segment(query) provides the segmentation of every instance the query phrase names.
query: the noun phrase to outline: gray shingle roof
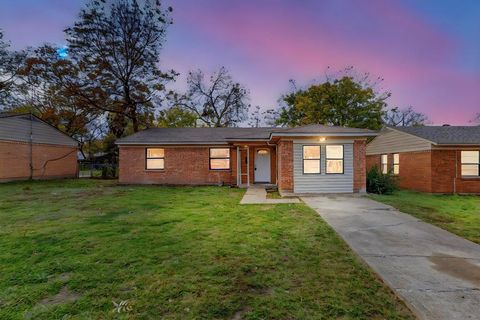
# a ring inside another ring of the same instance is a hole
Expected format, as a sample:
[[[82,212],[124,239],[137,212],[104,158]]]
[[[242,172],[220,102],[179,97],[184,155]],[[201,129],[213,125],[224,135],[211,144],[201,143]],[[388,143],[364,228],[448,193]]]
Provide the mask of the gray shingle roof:
[[[274,133],[279,135],[284,134],[349,134],[353,135],[358,134],[368,134],[375,135],[374,131],[363,129],[324,126],[320,125],[311,125],[307,126],[294,128],[274,128],[270,127],[258,128],[167,128],[156,128],[148,129],[120,139],[116,143],[120,145],[125,144],[198,144],[202,143],[215,144],[224,144],[230,141],[255,140],[266,140],[270,139],[270,135]]]
[[[451,145],[480,145],[480,126],[423,126],[421,127],[390,127],[393,129],[411,134],[430,141],[436,144]]]

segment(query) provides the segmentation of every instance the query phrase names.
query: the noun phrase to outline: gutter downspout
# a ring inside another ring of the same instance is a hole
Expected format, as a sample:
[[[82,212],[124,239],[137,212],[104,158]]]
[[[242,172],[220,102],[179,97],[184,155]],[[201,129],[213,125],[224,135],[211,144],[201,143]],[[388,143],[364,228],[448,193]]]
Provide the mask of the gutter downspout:
[[[31,112],[29,116],[30,123],[29,142],[29,172],[30,172],[29,176],[29,180],[32,180],[33,178],[33,117]]]
[[[453,184],[453,189],[455,195],[456,193],[456,182],[458,175],[458,150],[455,150],[455,174]]]

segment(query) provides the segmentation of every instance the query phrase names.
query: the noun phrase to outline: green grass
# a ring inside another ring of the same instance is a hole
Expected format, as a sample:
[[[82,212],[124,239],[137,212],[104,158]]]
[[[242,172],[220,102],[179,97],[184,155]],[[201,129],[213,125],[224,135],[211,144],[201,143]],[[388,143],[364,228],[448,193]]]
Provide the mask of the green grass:
[[[371,195],[370,197],[375,200],[391,205],[403,212],[408,213],[420,219],[456,234],[467,239],[480,244],[480,196],[443,195],[439,195],[406,191],[398,191],[391,195]]]
[[[303,204],[261,205],[239,206],[244,191],[222,187],[185,187],[117,186],[115,181],[89,180],[55,181],[0,184],[0,319],[301,319],[396,319],[413,318],[412,314],[359,260],[317,214]],[[119,313],[115,311],[114,302],[128,301]]]

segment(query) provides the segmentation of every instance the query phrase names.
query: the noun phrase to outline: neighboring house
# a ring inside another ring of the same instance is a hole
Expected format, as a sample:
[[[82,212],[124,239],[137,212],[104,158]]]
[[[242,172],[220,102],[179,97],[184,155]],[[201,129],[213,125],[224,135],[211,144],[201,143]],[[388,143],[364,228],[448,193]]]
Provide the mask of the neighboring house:
[[[35,179],[72,178],[77,176],[77,158],[78,142],[35,116],[28,114],[10,114],[0,113],[0,181]]]
[[[479,174],[480,158],[480,126],[425,126],[421,127],[389,127],[385,129],[367,145],[367,169],[376,165],[384,172],[391,170],[399,177],[399,184],[401,188],[434,193],[480,193],[480,178]]]
[[[283,193],[340,193],[365,192],[365,155],[366,139],[377,134],[371,130],[315,125],[293,128],[161,128],[149,129],[121,139],[116,142],[119,147],[119,183],[134,184],[175,184],[247,186],[254,183],[276,184]]]

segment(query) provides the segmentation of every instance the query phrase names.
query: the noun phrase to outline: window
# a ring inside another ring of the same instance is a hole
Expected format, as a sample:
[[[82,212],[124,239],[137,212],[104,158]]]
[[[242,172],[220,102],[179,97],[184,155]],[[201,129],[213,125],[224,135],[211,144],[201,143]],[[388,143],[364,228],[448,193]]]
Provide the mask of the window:
[[[381,170],[383,174],[387,174],[388,172],[388,155],[384,154],[382,155],[381,156]]]
[[[230,169],[230,149],[228,148],[210,148],[209,161],[210,170],[226,170]]]
[[[146,169],[149,170],[163,170],[164,168],[164,149],[162,148],[147,148],[146,151]]]
[[[480,171],[480,151],[461,151],[461,175],[464,176],[477,176],[478,178]]]
[[[320,156],[321,152],[320,149],[320,145],[315,145],[317,146],[303,146],[303,173],[306,174],[318,174],[321,172],[320,163]]]
[[[344,172],[344,152],[343,145],[327,145],[326,148],[326,173],[329,174],[343,174]]]
[[[393,172],[395,175],[399,175],[399,154],[393,154]]]

